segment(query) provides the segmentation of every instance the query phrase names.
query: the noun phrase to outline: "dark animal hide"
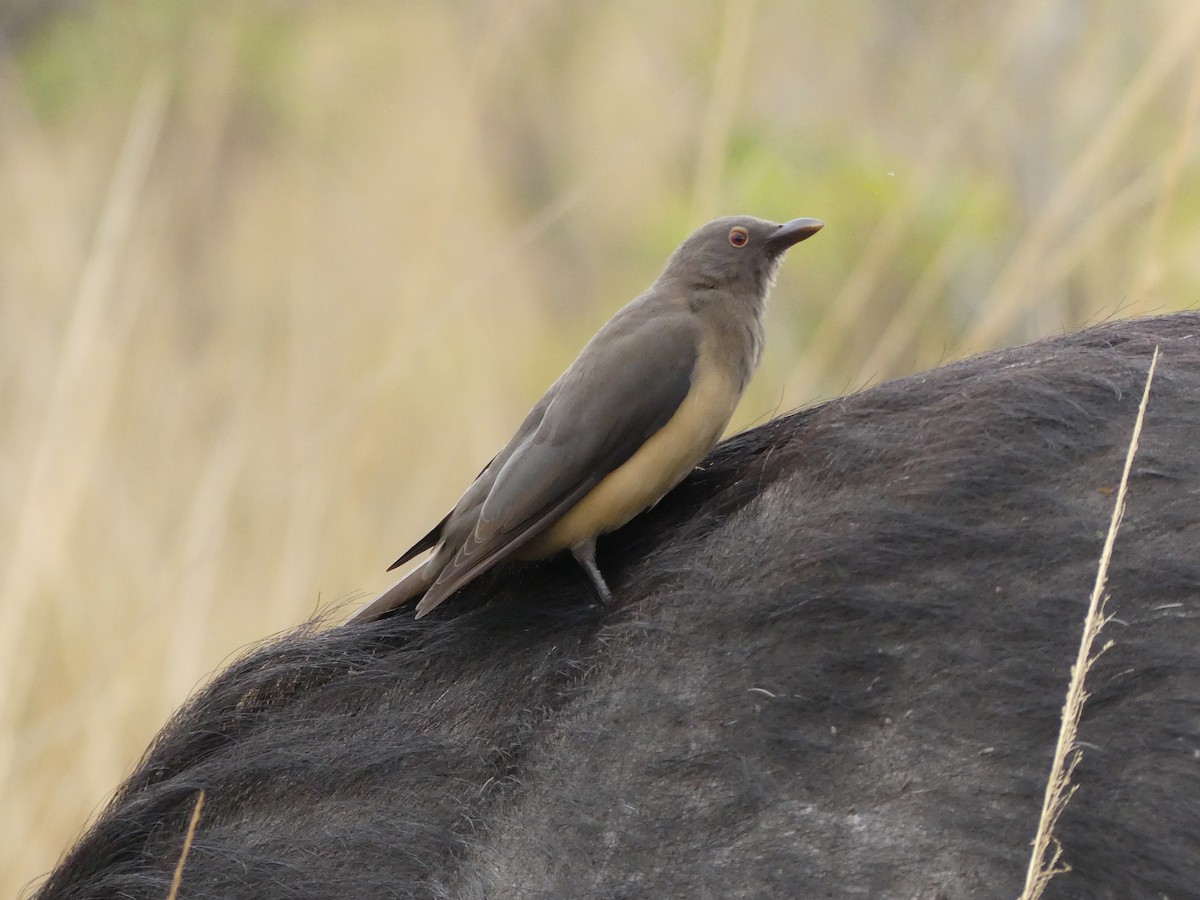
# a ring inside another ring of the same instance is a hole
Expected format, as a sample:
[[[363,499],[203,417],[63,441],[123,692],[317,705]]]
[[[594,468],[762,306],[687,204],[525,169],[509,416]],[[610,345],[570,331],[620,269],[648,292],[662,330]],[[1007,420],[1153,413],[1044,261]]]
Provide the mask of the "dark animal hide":
[[[1059,833],[1070,872],[1053,880],[1049,898],[1190,898],[1200,888],[1200,318],[1192,313],[1112,324],[943,367],[784,417],[727,441],[658,508],[601,542],[600,560],[617,598],[603,613],[588,605],[586,586],[570,562],[506,568],[475,582],[426,621],[407,613],[365,626],[321,630],[311,624],[253,651],[218,676],[169,723],[104,813],[42,886],[38,898],[165,898],[198,790],[208,796],[183,876],[182,898],[597,897],[1014,898],[1020,891],[1080,630],[1151,353],[1163,349],[1110,574],[1111,647],[1093,669],[1080,737],[1084,755]]]

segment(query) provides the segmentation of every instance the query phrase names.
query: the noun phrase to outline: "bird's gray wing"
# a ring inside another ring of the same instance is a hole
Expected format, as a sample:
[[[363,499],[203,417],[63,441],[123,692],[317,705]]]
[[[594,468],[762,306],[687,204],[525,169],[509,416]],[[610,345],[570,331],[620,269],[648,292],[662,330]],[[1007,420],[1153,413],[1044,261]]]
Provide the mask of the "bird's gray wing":
[[[690,390],[699,349],[699,329],[692,314],[658,315],[640,324],[612,320],[595,338],[546,396],[549,401],[540,423],[509,455],[481,507],[477,523],[424,598],[428,609],[549,527],[603,479],[622,464],[671,419]]]

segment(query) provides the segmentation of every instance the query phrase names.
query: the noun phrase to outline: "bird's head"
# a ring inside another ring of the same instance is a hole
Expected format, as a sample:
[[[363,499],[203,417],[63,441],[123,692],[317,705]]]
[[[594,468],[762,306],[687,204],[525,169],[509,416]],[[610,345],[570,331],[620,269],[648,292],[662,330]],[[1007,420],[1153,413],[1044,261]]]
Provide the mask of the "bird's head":
[[[783,255],[789,247],[813,235],[823,227],[824,223],[813,218],[800,218],[782,224],[746,216],[731,216],[714,220],[694,231],[672,255],[663,274],[663,278],[678,282],[692,289],[747,292],[755,299],[763,299],[771,284]]]

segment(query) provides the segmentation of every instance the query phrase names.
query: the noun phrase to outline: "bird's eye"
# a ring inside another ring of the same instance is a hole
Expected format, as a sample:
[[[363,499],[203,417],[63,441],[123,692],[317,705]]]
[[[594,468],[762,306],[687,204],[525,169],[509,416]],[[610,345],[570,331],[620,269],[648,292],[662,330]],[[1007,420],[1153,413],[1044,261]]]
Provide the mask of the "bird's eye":
[[[739,226],[734,226],[729,233],[728,238],[731,245],[738,248],[744,247],[749,242],[749,234],[746,228]]]

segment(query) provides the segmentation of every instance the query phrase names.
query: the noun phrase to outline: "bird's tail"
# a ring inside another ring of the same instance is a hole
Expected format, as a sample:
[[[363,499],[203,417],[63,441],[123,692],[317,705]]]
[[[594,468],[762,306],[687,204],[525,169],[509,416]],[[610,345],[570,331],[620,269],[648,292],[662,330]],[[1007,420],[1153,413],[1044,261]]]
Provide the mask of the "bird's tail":
[[[432,566],[435,558],[432,558],[411,572],[348,620],[347,624],[371,622],[381,618],[396,608],[410,602],[424,594],[437,577],[441,567]]]

